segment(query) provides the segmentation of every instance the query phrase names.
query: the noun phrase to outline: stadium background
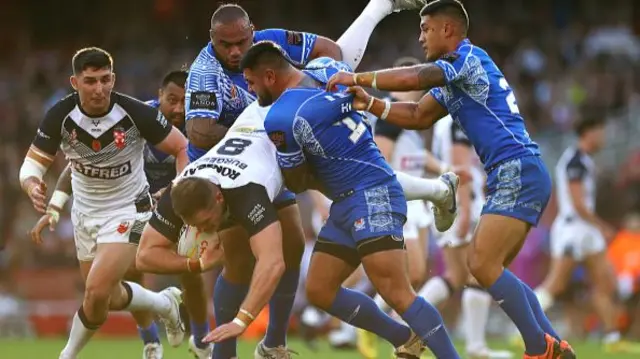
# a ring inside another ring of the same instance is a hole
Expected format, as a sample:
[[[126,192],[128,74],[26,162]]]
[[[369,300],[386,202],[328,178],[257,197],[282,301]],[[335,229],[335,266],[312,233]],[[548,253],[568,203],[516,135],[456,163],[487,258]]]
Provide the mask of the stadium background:
[[[0,242],[6,248],[0,252],[0,358],[26,357],[23,343],[3,337],[54,337],[53,341],[39,341],[28,349],[40,357],[51,358],[63,345],[68,320],[83,293],[77,269],[69,216],[64,217],[55,233],[48,234],[42,247],[35,247],[25,234],[38,218],[17,184],[19,166],[41,118],[49,106],[69,92],[70,58],[76,49],[93,45],[102,47],[114,54],[117,90],[146,100],[155,96],[162,74],[190,63],[208,39],[209,18],[218,2],[203,0],[152,0],[91,2],[80,0],[26,0],[2,2],[0,14],[0,181]],[[572,123],[586,112],[608,117],[608,147],[595,158],[600,171],[597,207],[599,213],[621,231],[619,237],[632,238],[625,253],[633,253],[640,268],[640,228],[633,218],[640,215],[640,47],[640,2],[631,0],[465,0],[471,19],[470,40],[487,49],[510,81],[532,137],[541,144],[546,164],[552,169],[562,150],[573,140]],[[248,0],[239,2],[249,12],[256,28],[281,27],[318,33],[336,39],[363,8],[367,0],[294,1],[290,0]],[[376,28],[360,69],[388,68],[399,56],[422,56],[418,38],[418,16],[403,12],[387,18]],[[583,292],[580,271],[576,272],[574,292],[550,314],[566,334],[587,340],[597,337],[599,325]],[[540,282],[547,268],[548,231],[556,211],[552,202],[540,226],[533,232],[512,269],[533,287]],[[114,337],[114,341],[88,345],[89,357],[99,357],[97,348],[121,348],[121,358],[139,355],[134,326],[127,315],[113,315],[101,334]],[[636,298],[621,306],[621,324],[630,337],[640,341],[640,307]],[[503,316],[496,308],[490,324],[489,333],[501,344],[510,332]],[[442,270],[438,250],[430,247],[430,275]],[[454,330],[457,307],[454,300],[442,310]],[[60,157],[48,176],[49,189],[53,188],[64,161]],[[166,286],[172,278],[150,277],[149,285],[156,288]],[[306,220],[309,216],[310,204],[304,195],[300,198]],[[169,357],[186,357],[186,349],[172,352]],[[614,267],[625,259],[613,256]],[[294,349],[304,349],[301,344],[294,344]],[[345,352],[345,359],[356,355]]]

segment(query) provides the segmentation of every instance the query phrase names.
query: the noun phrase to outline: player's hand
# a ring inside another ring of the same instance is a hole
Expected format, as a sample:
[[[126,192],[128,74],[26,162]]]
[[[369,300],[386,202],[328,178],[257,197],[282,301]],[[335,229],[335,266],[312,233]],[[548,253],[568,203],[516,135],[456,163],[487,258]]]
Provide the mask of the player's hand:
[[[362,87],[356,86],[352,86],[347,89],[347,92],[353,94],[354,96],[352,103],[353,110],[362,111],[368,111],[369,104],[372,98],[372,96],[367,93]]]
[[[45,214],[47,205],[46,200],[46,195],[47,187],[45,183],[38,179],[34,177],[29,177],[25,182],[24,187],[32,203],[34,208],[39,212]]]
[[[211,269],[217,265],[221,263],[224,258],[224,251],[220,241],[217,236],[215,240],[207,243],[201,252],[200,255],[202,271],[207,271]]]
[[[53,232],[58,222],[55,215],[47,213],[41,217],[34,226],[29,232],[29,234],[33,242],[37,244],[41,244],[42,242],[41,232],[43,231],[45,227],[49,226],[49,230]]]
[[[237,337],[241,335],[245,331],[246,327],[243,327],[233,322],[230,322],[217,327],[213,330],[203,338],[203,342],[208,343],[215,343],[223,341],[227,339]]]
[[[343,85],[348,87],[356,85],[354,75],[354,73],[347,72],[343,71],[339,71],[332,76],[327,83],[326,91],[337,91],[337,85]]]

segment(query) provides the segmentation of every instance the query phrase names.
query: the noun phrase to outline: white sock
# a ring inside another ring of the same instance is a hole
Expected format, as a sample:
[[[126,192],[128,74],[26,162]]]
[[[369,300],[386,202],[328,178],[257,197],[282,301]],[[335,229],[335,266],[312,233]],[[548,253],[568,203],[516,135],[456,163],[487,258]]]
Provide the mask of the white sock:
[[[451,295],[450,289],[446,281],[442,277],[438,276],[430,279],[419,291],[418,295],[422,297],[433,306],[436,306],[442,302],[448,299]]]
[[[72,322],[72,326],[70,332],[68,341],[66,345],[62,351],[59,358],[62,359],[75,359],[79,353],[86,345],[90,339],[96,331],[96,329],[90,329],[86,328],[80,318],[77,311],[73,318]]]
[[[373,31],[379,22],[385,17],[392,12],[392,3],[389,1],[371,0],[362,12],[336,42],[342,50],[342,60],[355,70],[361,61],[366,49],[368,42]]]
[[[407,201],[416,200],[428,200],[437,203],[441,203],[445,200],[449,193],[449,187],[442,181],[438,179],[429,179],[412,176],[402,172],[396,171],[396,177],[403,188],[405,196]]]
[[[603,338],[603,342],[604,344],[608,344],[617,342],[621,341],[621,336],[620,332],[616,331],[612,332],[610,332],[606,334]]]
[[[170,312],[172,303],[170,301],[167,297],[158,293],[148,290],[136,283],[126,281],[124,285],[128,285],[131,290],[131,299],[129,304],[126,309],[129,311],[150,311],[156,314],[165,315]]]
[[[543,311],[545,312],[550,308],[552,307],[554,303],[554,298],[546,289],[539,287],[535,289],[534,293],[535,293]]]
[[[486,326],[488,321],[489,311],[491,305],[492,299],[491,295],[485,291],[477,288],[470,287],[463,290],[462,297],[462,312],[464,327],[464,334],[467,353],[480,353],[487,348],[486,337]]]
[[[379,308],[384,312],[388,312],[390,308],[383,298],[378,294],[376,294],[375,298],[374,296],[374,301],[378,307]]]

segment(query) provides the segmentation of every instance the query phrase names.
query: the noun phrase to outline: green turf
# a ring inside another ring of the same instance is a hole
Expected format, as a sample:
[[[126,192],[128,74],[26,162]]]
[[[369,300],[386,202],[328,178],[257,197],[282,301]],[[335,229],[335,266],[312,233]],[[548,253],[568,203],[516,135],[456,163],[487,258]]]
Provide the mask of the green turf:
[[[66,343],[63,339],[8,340],[0,338],[0,358],[5,359],[57,359],[59,352]],[[118,359],[141,358],[141,343],[137,340],[114,340],[96,339],[91,341],[82,354],[81,359]],[[319,352],[315,353],[308,350],[305,345],[298,340],[290,339],[290,348],[300,352],[297,358],[306,359],[355,359],[360,358],[354,351],[338,351],[330,350],[324,342]],[[606,354],[601,351],[598,345],[594,344],[582,343],[574,346],[580,359],[625,359],[640,358],[639,354],[632,355],[628,354]],[[165,344],[165,359],[193,358],[187,353],[186,344],[177,349],[171,348]],[[255,342],[242,341],[239,346],[239,358],[244,359],[252,359]],[[494,343],[495,348],[509,349],[506,344]],[[389,355],[379,355],[383,359],[389,359]],[[521,354],[514,357],[521,358]]]

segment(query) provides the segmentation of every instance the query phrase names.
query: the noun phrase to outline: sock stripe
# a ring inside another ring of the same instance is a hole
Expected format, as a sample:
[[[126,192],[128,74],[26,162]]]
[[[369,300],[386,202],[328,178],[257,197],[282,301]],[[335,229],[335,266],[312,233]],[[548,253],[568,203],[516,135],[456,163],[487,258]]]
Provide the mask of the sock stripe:
[[[124,306],[124,308],[128,308],[132,301],[133,297],[133,291],[128,282],[122,281],[121,283],[127,294],[127,300]]]
[[[77,312],[80,320],[84,327],[89,330],[97,330],[102,324],[103,323],[95,324],[90,322],[86,315],[84,311],[83,305],[81,305]]]

